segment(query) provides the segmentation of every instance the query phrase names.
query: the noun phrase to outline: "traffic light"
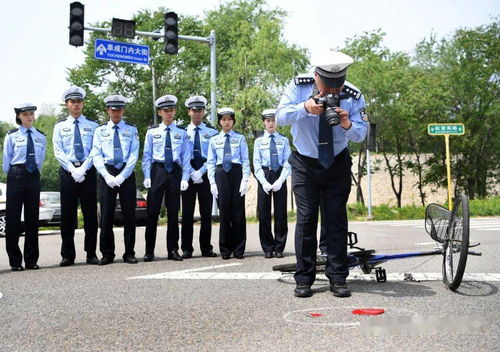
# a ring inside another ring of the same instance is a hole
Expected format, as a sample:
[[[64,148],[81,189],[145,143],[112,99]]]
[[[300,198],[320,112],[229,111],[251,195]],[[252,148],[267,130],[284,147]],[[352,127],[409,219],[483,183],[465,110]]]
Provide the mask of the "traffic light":
[[[165,29],[164,33],[165,45],[165,53],[169,54],[174,55],[178,53],[178,15],[174,12],[169,12],[165,14]]]
[[[79,2],[74,2],[70,4],[70,13],[69,36],[69,44],[76,47],[84,45],[84,5]]]

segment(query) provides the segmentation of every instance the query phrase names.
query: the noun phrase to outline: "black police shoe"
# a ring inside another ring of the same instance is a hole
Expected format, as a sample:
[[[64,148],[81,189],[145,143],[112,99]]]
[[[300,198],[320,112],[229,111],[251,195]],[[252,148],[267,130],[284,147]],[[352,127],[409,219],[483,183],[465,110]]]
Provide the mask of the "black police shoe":
[[[114,260],[113,258],[107,257],[103,257],[100,261],[99,259],[98,265],[102,266],[105,265],[112,264]]]
[[[211,250],[207,251],[202,252],[202,256],[205,257],[217,257],[217,254]]]
[[[12,266],[11,269],[13,271],[22,271],[25,269],[21,266]]]
[[[138,262],[135,256],[133,255],[127,255],[123,257],[124,262],[126,263],[133,264],[137,264]]]
[[[234,257],[237,259],[244,259],[244,254],[238,254],[236,255],[235,253]]]
[[[311,285],[305,284],[297,284],[295,290],[294,288],[294,293],[295,297],[299,297],[303,298],[310,297],[313,295],[311,288]]]
[[[344,282],[332,282],[334,283],[330,283],[330,291],[333,292],[334,296],[337,297],[350,297],[351,293],[347,286],[348,285]]]
[[[98,260],[97,256],[93,255],[94,256],[87,256],[86,263],[92,265],[97,265],[99,262],[99,258]]]
[[[36,264],[29,264],[31,265],[26,265],[26,269],[29,270],[37,270],[41,268]]]
[[[149,262],[154,261],[155,257],[154,258],[154,254],[152,254],[146,253],[143,258],[144,263],[145,262]]]
[[[167,259],[170,260],[179,261],[183,261],[182,257],[179,254],[177,250],[175,250],[170,252],[169,251]]]
[[[276,258],[284,258],[284,253],[282,252],[276,252]]]
[[[74,264],[74,260],[72,259],[67,258],[63,258],[60,263],[59,265],[62,267],[70,266]]]
[[[271,258],[275,257],[274,256],[272,251],[267,251],[266,253],[265,251],[264,257],[268,259]]]
[[[191,259],[192,257],[192,252],[188,251],[183,251],[182,258],[185,259]]]
[[[227,260],[230,259],[230,255],[226,254],[222,254],[221,256],[223,260]]]

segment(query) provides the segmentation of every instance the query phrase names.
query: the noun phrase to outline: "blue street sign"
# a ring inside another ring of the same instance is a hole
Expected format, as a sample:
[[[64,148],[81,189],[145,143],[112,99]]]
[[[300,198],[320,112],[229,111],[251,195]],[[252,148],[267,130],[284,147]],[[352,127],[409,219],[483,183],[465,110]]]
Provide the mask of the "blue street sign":
[[[149,46],[133,44],[101,39],[95,39],[95,49],[94,56],[96,59],[112,61],[117,61],[129,63],[149,65]]]

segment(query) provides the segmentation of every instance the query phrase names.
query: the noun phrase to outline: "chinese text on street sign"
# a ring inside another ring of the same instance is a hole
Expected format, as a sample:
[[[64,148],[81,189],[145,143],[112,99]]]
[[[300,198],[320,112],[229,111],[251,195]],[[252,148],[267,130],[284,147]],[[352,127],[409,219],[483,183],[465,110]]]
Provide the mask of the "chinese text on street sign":
[[[138,64],[149,65],[149,46],[133,44],[101,39],[96,39],[94,57],[101,60],[115,61]]]
[[[460,123],[435,123],[431,124],[428,124],[428,134],[431,135],[463,135],[465,132],[464,124]]]

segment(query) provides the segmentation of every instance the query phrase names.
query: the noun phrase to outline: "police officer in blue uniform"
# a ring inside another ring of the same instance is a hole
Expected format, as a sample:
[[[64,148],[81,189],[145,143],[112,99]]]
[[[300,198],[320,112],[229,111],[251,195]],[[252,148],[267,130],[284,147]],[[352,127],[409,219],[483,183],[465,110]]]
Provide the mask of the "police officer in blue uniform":
[[[317,243],[316,233],[320,200],[324,206],[327,246],[327,259],[326,274],[330,281],[330,290],[338,297],[347,297],[351,295],[345,280],[348,276],[347,247],[347,238],[348,226],[346,206],[351,187],[351,169],[352,163],[348,148],[348,142],[363,142],[367,132],[367,123],[362,119],[365,109],[365,100],[357,88],[345,80],[348,66],[353,62],[352,58],[340,52],[333,52],[314,62],[315,70],[314,76],[301,76],[292,81],[285,90],[277,110],[278,125],[290,125],[296,152],[292,153],[290,160],[292,167],[292,184],[297,206],[297,221],[295,237],[295,246],[297,261],[295,297],[308,297],[312,295],[311,285],[315,282],[315,270]]]
[[[68,266],[74,264],[76,254],[74,241],[75,227],[75,221],[77,217],[78,201],[81,205],[84,221],[84,230],[85,234],[84,245],[88,264],[98,264],[98,259],[96,255],[97,233],[97,181],[96,172],[90,157],[95,129],[99,127],[97,123],[86,118],[82,113],[86,93],[84,89],[75,86],[68,89],[64,92],[62,98],[69,112],[69,116],[59,120],[54,127],[53,138],[53,144],[54,154],[61,166],[59,171],[60,179],[61,209],[61,235],[62,239],[61,252],[62,259],[59,266]]]
[[[290,173],[291,167],[288,161],[291,154],[288,138],[276,132],[275,109],[268,109],[263,111],[262,118],[265,128],[264,134],[256,139],[254,143],[253,163],[255,176],[259,183],[258,190],[258,201],[259,233],[261,245],[264,252],[265,258],[273,258],[275,253],[277,258],[284,258],[283,254],[286,243],[288,229],[287,222],[287,189],[286,180]],[[274,215],[275,221],[274,225],[275,239],[271,230],[271,198],[274,198]]]
[[[246,240],[245,195],[248,189],[248,179],[250,175],[250,169],[247,144],[243,135],[232,130],[235,120],[234,110],[226,107],[218,110],[218,122],[222,129],[220,133],[210,139],[207,158],[207,169],[212,195],[217,198],[220,212],[220,222],[219,245],[222,259],[228,260],[232,253],[236,259],[244,259]]]
[[[179,244],[178,214],[180,207],[180,192],[188,189],[191,168],[190,164],[191,154],[188,138],[185,130],[174,123],[177,99],[174,95],[165,95],[155,100],[155,105],[162,120],[161,124],[150,127],[146,133],[143,156],[142,166],[144,174],[144,187],[149,188],[147,200],[147,216],[145,237],[146,243],[145,262],[154,260],[154,251],[155,247],[158,218],[163,198],[167,211],[167,251],[169,260],[182,261],[182,257],[178,254]]]
[[[115,210],[116,200],[118,193],[124,221],[124,229],[125,251],[123,255],[124,262],[132,264],[138,263],[134,252],[136,228],[135,223],[136,191],[136,183],[134,169],[138,159],[139,149],[138,131],[134,125],[124,120],[124,113],[127,99],[120,95],[113,95],[104,99],[110,120],[95,130],[91,155],[94,165],[100,175],[99,193],[101,212],[100,250],[103,256],[98,265],[105,265],[113,263],[115,255],[115,249],[113,227],[113,221]]]
[[[208,179],[206,161],[209,141],[212,136],[218,134],[218,131],[202,122],[207,102],[206,98],[202,96],[193,96],[185,101],[185,105],[188,110],[191,122],[186,128],[191,154],[191,170],[188,190],[182,192],[182,216],[181,247],[183,251],[182,257],[185,259],[191,258],[194,249],[192,244],[193,240],[193,225],[196,196],[198,196],[199,208],[201,222],[199,240],[202,257],[216,257],[211,244],[211,221],[212,205],[213,199],[210,190],[210,184]]]
[[[3,157],[3,169],[7,175],[6,214],[6,249],[12,271],[20,271],[24,270],[22,263],[23,256],[18,244],[20,235],[22,210],[24,205],[25,243],[24,241],[24,260],[26,269],[33,270],[39,269],[37,262],[39,257],[38,232],[40,188],[40,171],[45,158],[46,148],[46,136],[41,132],[32,126],[35,119],[34,111],[38,108],[30,103],[23,103],[15,106],[16,123],[20,126],[9,131],[4,140]]]

